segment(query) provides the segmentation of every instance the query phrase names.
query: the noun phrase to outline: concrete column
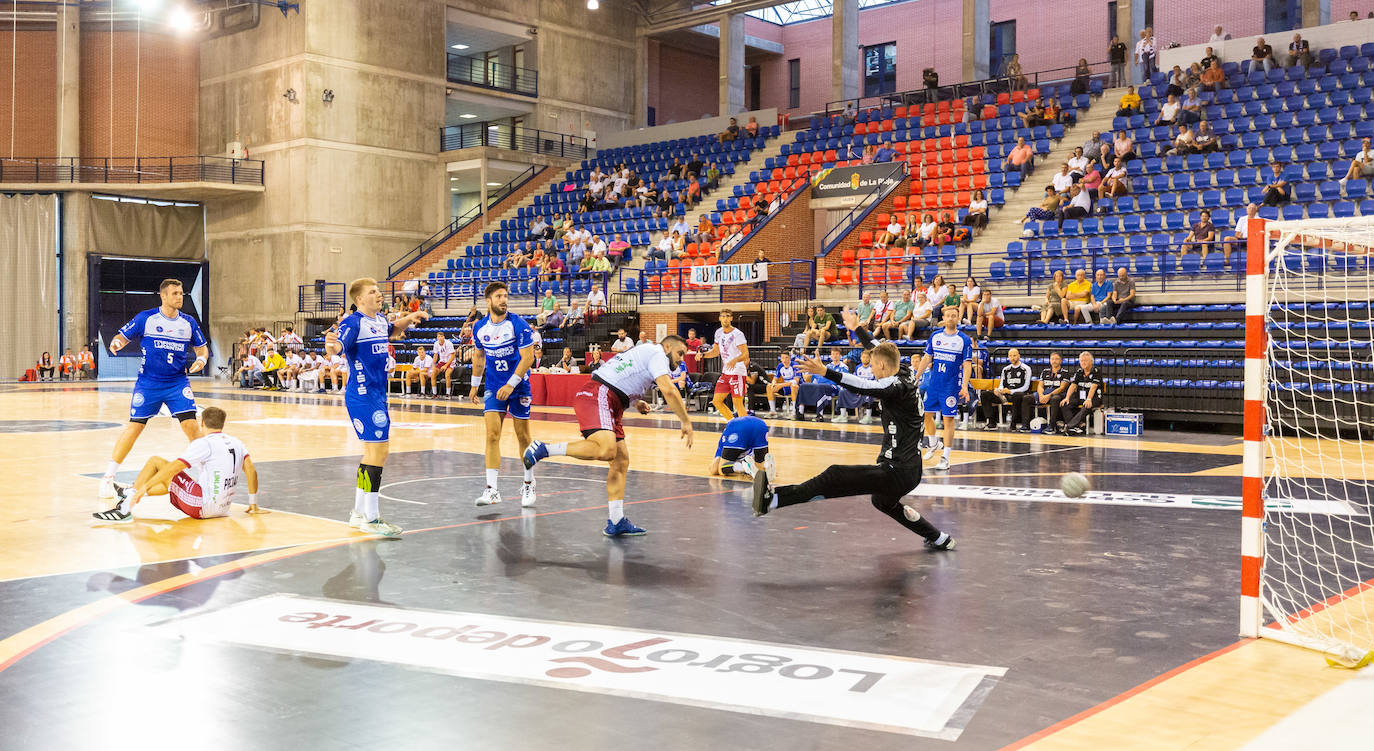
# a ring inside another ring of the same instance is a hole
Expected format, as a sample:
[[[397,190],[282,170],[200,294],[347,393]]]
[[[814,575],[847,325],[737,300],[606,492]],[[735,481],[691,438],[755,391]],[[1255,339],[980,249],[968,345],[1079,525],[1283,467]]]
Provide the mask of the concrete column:
[[[719,50],[719,116],[733,115],[744,110],[745,93],[744,78],[744,54],[745,38],[743,14],[729,14],[721,17],[719,24],[720,33]]]
[[[1330,24],[1330,0],[1302,0],[1301,25],[1307,27]]]
[[[57,14],[57,30],[58,34],[55,69],[57,73],[57,157],[62,158],[78,157],[80,148],[80,10],[72,3],[60,4]]]
[[[482,226],[486,228],[488,219],[487,212],[488,201],[487,174],[487,170],[488,162],[485,156],[481,159],[479,173],[479,181],[480,185],[479,192],[480,209],[482,220]]]
[[[89,307],[87,257],[93,251],[89,246],[90,193],[78,191],[66,191],[61,196],[62,216],[62,229],[61,238],[63,289],[63,319],[60,323],[64,342],[78,352],[81,345],[88,342]]]
[[[831,97],[832,101],[858,98],[860,91],[859,85],[860,75],[860,53],[858,37],[858,0],[835,0],[833,4],[832,33],[832,84]]]
[[[648,51],[649,41],[647,35],[637,35],[635,39],[635,53],[631,125],[636,128],[647,127],[649,67],[649,55]]]
[[[1138,85],[1142,83],[1140,66],[1136,62],[1134,58],[1135,45],[1139,40],[1139,34],[1145,27],[1145,0],[1118,0],[1118,7],[1117,28],[1122,40],[1127,46],[1127,65],[1129,73],[1128,78],[1129,83]]]
[[[989,45],[990,21],[989,0],[963,0],[963,30],[962,77],[964,81],[984,80],[990,77],[990,49]]]

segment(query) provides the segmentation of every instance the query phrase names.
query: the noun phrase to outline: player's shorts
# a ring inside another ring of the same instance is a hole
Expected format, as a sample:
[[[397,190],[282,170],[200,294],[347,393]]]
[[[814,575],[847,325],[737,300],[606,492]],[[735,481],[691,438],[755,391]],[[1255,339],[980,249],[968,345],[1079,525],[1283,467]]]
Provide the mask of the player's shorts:
[[[719,455],[723,463],[733,463],[744,457],[751,450],[735,447],[721,447]],[[767,446],[752,448],[752,455],[756,463],[763,463],[769,451]]]
[[[791,396],[793,392],[793,387],[790,382],[789,382],[777,389],[776,393],[781,394],[785,396]]]
[[[508,399],[500,400],[496,398],[496,392],[500,387],[493,389],[489,383],[485,390],[485,400],[484,413],[491,412],[505,413],[516,419],[529,420],[531,412],[532,400],[531,386],[528,380],[523,382],[513,390]]]
[[[925,392],[923,404],[924,412],[951,417],[958,416],[959,395],[955,393],[943,393],[934,389],[930,389]]]
[[[201,486],[184,471],[172,477],[168,484],[170,503],[191,518],[203,518],[202,513],[204,500]]]
[[[389,431],[390,427],[389,412],[385,396],[378,398],[346,394],[344,401],[351,424],[358,438],[365,443],[379,443],[389,441]]]
[[[714,393],[721,394],[729,394],[737,398],[745,398],[747,391],[747,380],[745,376],[741,375],[730,375],[722,374],[715,383]]]
[[[196,409],[193,392],[186,377],[176,382],[164,383],[150,383],[140,380],[136,381],[131,401],[130,420],[145,423],[151,418],[157,415],[164,404],[171,414],[180,420],[195,419]]]
[[[584,438],[598,431],[605,430],[612,431],[618,441],[625,438],[622,420],[625,405],[618,394],[599,381],[591,380],[575,395],[573,405],[579,428]]]

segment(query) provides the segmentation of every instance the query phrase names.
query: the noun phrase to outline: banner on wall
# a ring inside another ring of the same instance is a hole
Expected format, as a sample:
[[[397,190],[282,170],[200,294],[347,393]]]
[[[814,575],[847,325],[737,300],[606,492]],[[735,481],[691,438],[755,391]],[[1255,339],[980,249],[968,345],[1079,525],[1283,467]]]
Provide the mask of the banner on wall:
[[[768,281],[767,264],[730,264],[695,266],[691,268],[691,283],[698,285],[720,286],[728,285],[752,284]]]
[[[810,206],[815,209],[830,209],[855,205],[880,185],[885,189],[901,181],[904,177],[902,172],[894,170],[894,163],[875,164],[833,168],[822,173],[812,181]]]

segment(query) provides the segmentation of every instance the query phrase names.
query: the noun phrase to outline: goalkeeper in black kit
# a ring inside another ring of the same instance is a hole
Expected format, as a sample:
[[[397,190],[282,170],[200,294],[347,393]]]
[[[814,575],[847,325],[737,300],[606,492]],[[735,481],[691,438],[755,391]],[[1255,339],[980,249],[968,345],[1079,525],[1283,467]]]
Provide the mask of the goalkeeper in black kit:
[[[857,335],[864,348],[870,352],[873,380],[830,370],[818,359],[804,359],[798,365],[803,371],[823,376],[856,394],[873,397],[881,402],[884,439],[876,465],[832,465],[820,474],[798,485],[770,487],[767,472],[758,472],[754,479],[752,507],[757,517],[775,509],[823,499],[869,494],[875,507],[908,529],[924,538],[926,547],[932,550],[949,550],[955,548],[955,541],[921,516],[915,508],[903,505],[900,500],[920,483],[922,468],[921,441],[923,432],[918,381],[910,367],[901,363],[899,351],[890,342],[875,346],[869,331],[859,326],[857,315],[850,311],[844,311],[845,326]]]

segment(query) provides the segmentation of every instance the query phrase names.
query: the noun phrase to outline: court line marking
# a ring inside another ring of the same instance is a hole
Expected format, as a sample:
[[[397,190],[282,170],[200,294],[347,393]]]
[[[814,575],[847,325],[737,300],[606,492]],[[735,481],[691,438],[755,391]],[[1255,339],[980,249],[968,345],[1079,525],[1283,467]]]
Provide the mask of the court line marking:
[[[288,558],[369,540],[378,541],[378,536],[360,533],[352,537],[304,544],[275,550],[212,566],[195,573],[182,574],[94,601],[57,615],[0,640],[0,673],[33,652],[66,634],[88,624],[126,604],[135,604],[210,579]],[[604,503],[592,506],[502,517],[497,519],[475,520],[447,525],[404,531],[402,536],[531,518],[606,509]],[[733,495],[732,491],[712,491],[624,502],[626,506],[708,496]]]
[[[444,480],[465,479],[485,479],[485,475],[472,474],[472,475],[414,478],[385,484],[379,488],[379,499],[417,505],[429,505],[429,503],[387,495],[384,491],[388,488],[412,483]],[[571,480],[605,484],[605,479],[541,475],[536,477],[536,482],[541,479],[564,480]],[[554,491],[544,495],[556,495],[574,491]],[[503,496],[502,500],[514,500],[514,497],[510,498]]]

